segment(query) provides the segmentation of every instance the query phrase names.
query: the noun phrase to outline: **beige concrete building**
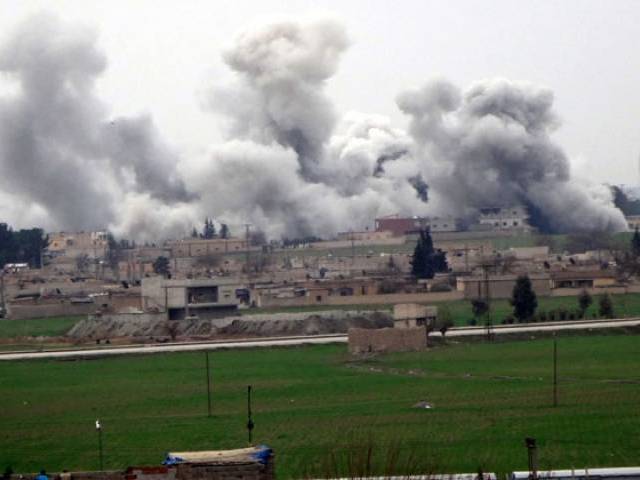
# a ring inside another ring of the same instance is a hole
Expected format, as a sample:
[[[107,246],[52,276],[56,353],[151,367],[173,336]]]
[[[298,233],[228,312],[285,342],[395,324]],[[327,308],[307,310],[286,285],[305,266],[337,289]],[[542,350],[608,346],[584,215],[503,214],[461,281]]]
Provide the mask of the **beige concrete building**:
[[[574,288],[579,289],[602,288],[616,285],[615,272],[610,270],[594,270],[574,271],[561,271],[551,272],[551,278],[552,288]]]
[[[519,230],[530,231],[532,228],[529,222],[529,216],[527,210],[522,206],[517,205],[509,207],[486,207],[480,209],[480,215],[478,221],[478,225],[479,229],[494,231],[513,230]]]
[[[247,242],[242,239],[238,238],[220,239],[222,238],[210,239],[204,239],[194,238],[168,242],[167,245],[173,258],[198,257],[216,254],[222,254],[234,252],[242,252],[247,250]]]
[[[49,233],[49,238],[50,242],[47,248],[47,254],[53,258],[60,257],[76,258],[82,255],[86,255],[90,259],[104,258],[108,250],[107,232],[103,231],[95,231],[93,232],[59,232]]]
[[[394,238],[392,232],[388,231],[361,231],[359,232],[341,232],[337,234],[337,240],[342,241],[350,241],[365,242],[370,241],[385,240],[389,239]]]
[[[518,274],[505,275],[471,276],[461,277],[457,277],[457,290],[464,293],[464,298],[468,299],[477,298],[484,298],[488,297],[492,299],[501,298],[511,298]],[[549,296],[551,293],[551,279],[549,275],[545,273],[541,274],[528,274],[531,281],[534,292],[539,296]]]
[[[169,319],[177,320],[192,316],[203,318],[212,318],[238,309],[240,304],[248,301],[248,293],[237,280],[221,278],[190,280],[192,279],[166,279],[162,277],[152,277],[142,279],[142,298],[144,310],[158,310],[167,312]]]
[[[394,327],[397,328],[413,328],[434,325],[437,319],[437,307],[411,303],[406,303],[404,304],[398,304],[394,305],[393,313]]]

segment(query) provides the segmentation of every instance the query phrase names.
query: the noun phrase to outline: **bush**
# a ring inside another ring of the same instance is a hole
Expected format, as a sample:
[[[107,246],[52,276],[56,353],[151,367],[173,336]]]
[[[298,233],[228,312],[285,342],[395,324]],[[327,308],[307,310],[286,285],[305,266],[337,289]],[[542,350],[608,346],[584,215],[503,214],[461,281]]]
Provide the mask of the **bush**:
[[[468,322],[469,325],[472,326],[476,326],[477,324],[477,320],[475,318],[471,318]]]
[[[547,313],[546,311],[542,311],[538,313],[538,318],[540,322],[547,322]]]
[[[599,299],[599,312],[601,317],[608,318],[613,318],[614,316],[613,303],[609,295],[606,293]]]

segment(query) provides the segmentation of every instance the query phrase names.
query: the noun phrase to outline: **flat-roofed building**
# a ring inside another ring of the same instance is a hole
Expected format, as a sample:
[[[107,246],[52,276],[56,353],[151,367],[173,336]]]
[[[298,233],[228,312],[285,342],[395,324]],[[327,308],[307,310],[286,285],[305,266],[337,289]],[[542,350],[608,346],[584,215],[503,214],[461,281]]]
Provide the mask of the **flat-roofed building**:
[[[167,246],[170,250],[172,258],[183,258],[198,257],[216,254],[221,254],[246,251],[247,247],[247,242],[239,238],[232,238],[224,239],[220,238],[210,239],[191,238],[187,239],[167,242]]]
[[[212,318],[238,309],[241,299],[245,298],[243,286],[235,279],[216,278],[212,279],[167,279],[160,277],[142,278],[142,297],[145,310],[154,309],[167,311],[169,319],[180,320],[194,315],[200,318]]]
[[[433,232],[454,232],[459,230],[458,221],[453,217],[403,217],[396,215],[392,215],[375,219],[375,228],[377,232],[386,231],[390,231],[395,236],[400,236],[415,233],[426,228]]]
[[[510,274],[508,275],[488,275],[487,277],[479,275],[475,276],[461,276],[457,278],[457,290],[464,293],[464,297],[468,299],[479,298],[488,298],[492,299],[501,298],[511,298],[514,286],[519,275]],[[535,293],[539,296],[549,296],[551,293],[551,279],[549,275],[545,273],[537,273],[528,275]]]

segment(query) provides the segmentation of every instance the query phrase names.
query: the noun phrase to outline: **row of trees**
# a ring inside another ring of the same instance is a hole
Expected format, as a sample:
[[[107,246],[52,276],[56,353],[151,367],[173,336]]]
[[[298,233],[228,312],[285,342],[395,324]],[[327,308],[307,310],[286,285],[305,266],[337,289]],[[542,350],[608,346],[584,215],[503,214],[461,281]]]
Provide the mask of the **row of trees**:
[[[536,313],[538,306],[537,296],[527,275],[518,276],[513,289],[510,304],[513,308],[512,317],[507,317],[503,323],[512,323],[514,318],[519,322],[528,322],[534,320],[545,321],[564,320],[580,318],[585,318],[587,312],[593,303],[593,297],[585,290],[577,297],[577,311],[571,312],[565,309],[560,309],[556,311]],[[474,317],[474,324],[489,312],[489,304],[487,299],[478,298],[471,300],[471,306]],[[600,316],[606,318],[613,318],[614,314],[612,298],[607,294],[603,294],[599,300],[598,311]]]
[[[42,265],[42,254],[49,244],[49,238],[41,228],[23,229],[15,231],[6,223],[0,223],[0,266],[10,263],[27,263],[33,268],[40,268]]]
[[[212,218],[206,218],[204,222],[202,233],[197,230],[194,226],[190,237],[195,238],[210,239],[219,238],[226,239],[230,237],[230,231],[227,224],[222,223],[220,227],[220,232],[218,233]]]

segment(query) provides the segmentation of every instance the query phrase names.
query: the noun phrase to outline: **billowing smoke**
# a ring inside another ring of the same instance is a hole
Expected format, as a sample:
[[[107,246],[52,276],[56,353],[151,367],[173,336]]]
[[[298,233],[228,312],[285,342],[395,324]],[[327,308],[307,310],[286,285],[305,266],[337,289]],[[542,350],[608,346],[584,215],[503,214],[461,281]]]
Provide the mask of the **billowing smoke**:
[[[332,103],[324,93],[324,84],[336,71],[340,57],[349,44],[344,27],[338,22],[327,18],[306,23],[285,20],[262,26],[241,34],[223,56],[226,63],[240,78],[240,82],[232,87],[220,90],[213,101],[213,107],[228,113],[232,119],[231,135],[235,138],[249,139],[263,143],[270,143],[274,141],[295,151],[300,161],[300,172],[305,179],[315,179],[318,165],[324,155],[324,147],[332,133],[336,117]]]
[[[452,213],[463,216],[472,214],[481,206],[506,206],[521,204],[529,208],[532,221],[542,230],[559,232],[604,230],[609,231],[626,230],[624,215],[613,205],[610,191],[605,186],[587,186],[571,179],[569,163],[562,149],[550,140],[550,135],[558,123],[552,110],[553,96],[549,90],[499,79],[477,83],[464,92],[445,80],[432,81],[420,89],[404,92],[397,99],[398,107],[411,117],[410,132],[416,143],[417,156],[422,158],[433,193],[439,195],[439,203]]]
[[[139,205],[141,199],[147,199],[149,208],[153,208],[154,198],[164,202],[177,202],[190,198],[176,171],[177,157],[162,141],[151,120],[144,116],[133,118],[109,118],[109,113],[95,93],[95,83],[106,67],[106,59],[96,45],[96,34],[90,30],[66,25],[50,15],[36,15],[21,24],[0,51],[0,71],[17,86],[15,94],[0,97],[0,188],[18,201],[33,204],[47,212],[46,227],[70,229],[118,228],[130,200]],[[141,238],[152,236],[143,231],[131,231]],[[151,233],[163,233],[162,222]]]
[[[524,204],[539,227],[555,231],[624,230],[624,220],[606,187],[589,187],[572,179],[567,157],[549,137],[557,123],[552,110],[553,97],[548,90],[501,80],[478,83],[465,92],[445,81],[435,81],[418,90],[401,93],[397,106],[410,117],[409,132],[394,127],[387,117],[350,112],[340,120],[325,90],[350,42],[343,25],[335,20],[275,21],[240,34],[222,57],[236,77],[230,85],[214,87],[208,106],[227,120],[226,141],[209,147],[206,157],[183,156],[162,137],[147,114],[130,117],[114,116],[96,95],[95,83],[107,66],[92,31],[63,24],[53,16],[39,15],[24,22],[0,51],[0,71],[15,84],[15,91],[0,97],[0,203],[20,203],[20,214],[45,222],[44,227],[66,229],[111,228],[116,234],[147,241],[182,236],[205,215],[235,226],[248,222],[272,236],[328,235],[341,230],[365,228],[376,216],[397,213],[405,215],[454,215],[471,219],[482,206]],[[0,216],[9,210],[0,205]]]

